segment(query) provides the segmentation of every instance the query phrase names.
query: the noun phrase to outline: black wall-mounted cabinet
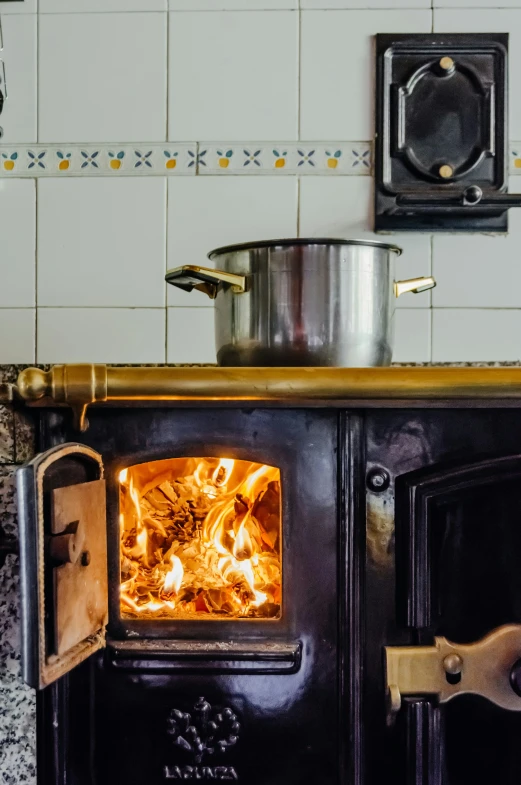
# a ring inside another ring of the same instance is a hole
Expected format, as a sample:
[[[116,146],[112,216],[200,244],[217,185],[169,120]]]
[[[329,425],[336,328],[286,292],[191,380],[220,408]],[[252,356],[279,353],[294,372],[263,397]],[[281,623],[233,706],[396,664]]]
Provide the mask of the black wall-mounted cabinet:
[[[508,227],[507,214],[509,207],[521,206],[521,195],[507,193],[508,163],[508,110],[507,106],[508,34],[445,34],[401,35],[381,34],[377,36],[376,130],[375,155],[376,177],[375,200],[375,231],[473,231],[506,232]]]

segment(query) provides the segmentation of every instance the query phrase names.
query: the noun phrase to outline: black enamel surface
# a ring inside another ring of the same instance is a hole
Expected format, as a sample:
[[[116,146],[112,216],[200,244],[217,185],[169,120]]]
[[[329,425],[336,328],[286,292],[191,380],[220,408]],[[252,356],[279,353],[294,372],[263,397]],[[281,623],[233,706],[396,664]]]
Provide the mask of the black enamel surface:
[[[289,785],[311,781],[327,785],[339,782],[339,761],[346,772],[354,765],[344,729],[351,710],[343,698],[349,682],[342,669],[357,665],[341,642],[345,640],[348,586],[343,561],[347,548],[353,553],[340,500],[352,499],[347,486],[347,429],[343,416],[334,411],[138,409],[93,409],[84,441],[102,452],[108,488],[108,532],[110,596],[109,646],[104,654],[78,669],[53,690],[55,702],[67,694],[66,709],[60,713],[60,727],[67,736],[68,760],[62,763],[79,783],[90,782],[87,773],[76,769],[74,758],[85,754],[84,747],[90,734],[96,785],[125,781],[129,785],[163,783],[167,771],[173,779],[195,765],[193,778],[233,779],[232,772],[223,770],[232,767],[240,781],[254,785]],[[119,533],[117,473],[125,466],[149,460],[189,455],[238,457],[276,465],[281,469],[283,550],[283,610],[281,620],[189,621],[128,621],[119,617]],[[174,744],[167,732],[169,716],[173,709],[194,716],[194,707],[202,696],[216,712],[226,707],[235,714],[241,727],[238,741],[220,755],[205,752],[199,762],[192,751]],[[91,698],[89,730],[83,737],[72,739],[69,733],[76,696],[81,700],[87,683]],[[190,656],[189,641],[240,642],[241,661],[235,650],[228,653]],[[67,422],[60,413],[48,413],[43,429],[45,446],[69,437]],[[136,642],[141,639],[156,640],[157,644],[130,656],[117,654],[117,640]],[[175,660],[175,652],[156,654],[162,640],[186,641],[184,653],[169,667],[164,662]],[[276,661],[272,652],[258,653],[263,641],[297,651]],[[42,700],[49,705],[52,689]],[[344,459],[338,458],[339,445]]]
[[[473,641],[503,623],[521,621],[521,448],[521,411],[514,409],[449,409],[369,410],[353,415],[325,410],[128,408],[92,409],[86,443],[103,453],[108,480],[129,463],[185,454],[206,455],[231,454],[281,466],[284,513],[284,609],[282,621],[136,625],[120,620],[115,586],[112,594],[109,648],[44,692],[40,699],[40,783],[87,785],[160,783],[185,776],[187,780],[236,779],[246,785],[446,785],[518,785],[521,775],[521,716],[498,709],[479,698],[465,696],[439,708],[426,699],[408,698],[392,726],[386,723],[382,649],[386,645],[429,643],[439,634],[458,642]],[[67,412],[44,412],[40,447],[72,438]],[[192,640],[209,642],[205,670],[195,657],[169,667],[168,640],[174,639],[185,657]],[[112,485],[108,526],[111,581],[118,579],[116,485]],[[177,742],[188,713],[201,735],[202,757]],[[217,737],[226,745],[224,754],[210,753],[206,717],[216,717]],[[236,641],[226,669],[216,647],[220,639]],[[264,642],[276,643],[270,667],[258,656]],[[427,489],[436,503],[415,506],[411,498]],[[148,654],[132,650],[144,637],[150,641]],[[300,641],[303,647],[297,668],[294,644]]]

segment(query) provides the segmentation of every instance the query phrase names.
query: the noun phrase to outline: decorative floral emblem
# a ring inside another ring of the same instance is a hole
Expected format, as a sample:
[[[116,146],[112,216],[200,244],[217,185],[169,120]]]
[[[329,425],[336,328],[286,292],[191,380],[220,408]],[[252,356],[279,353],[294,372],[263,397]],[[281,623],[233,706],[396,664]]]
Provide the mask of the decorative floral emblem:
[[[139,150],[135,150],[135,154],[138,160],[136,162],[134,168],[138,168],[144,165],[144,166],[151,168],[153,167],[149,159],[152,154],[151,150],[144,154]]]
[[[175,169],[177,165],[177,161],[178,153],[176,152],[171,153],[171,152],[164,150],[164,154],[166,158],[165,167],[168,169]]]
[[[205,166],[206,168],[207,164],[205,160],[204,160],[207,153],[206,149],[198,153],[197,160],[199,166]]]
[[[220,167],[225,169],[228,168],[231,159],[233,155],[233,151],[234,150],[230,149],[226,151],[217,150],[217,154],[219,157],[218,162]]]
[[[99,168],[98,163],[95,159],[99,156],[99,150],[92,153],[87,152],[82,150],[81,154],[84,159],[81,165],[81,169],[88,167]]]
[[[352,154],[354,159],[352,164],[353,168],[360,165],[363,167],[370,168],[370,150],[369,149],[362,151],[352,150]]]
[[[61,151],[57,151],[56,154],[57,158],[59,159],[58,168],[61,171],[65,171],[69,169],[71,161],[70,162],[71,156],[71,152],[65,153]]]
[[[30,160],[28,167],[30,169],[36,166],[37,167],[44,169],[46,168],[43,160],[46,154],[46,150],[36,154],[31,151],[28,151],[28,156]]]
[[[342,155],[342,150],[337,150],[333,153],[326,150],[327,164],[328,168],[335,169],[337,168],[339,160]]]
[[[197,159],[195,154],[192,150],[188,150],[188,155],[189,157],[188,168],[195,166]]]
[[[285,167],[286,161],[287,151],[280,152],[274,148],[273,153],[275,157],[274,167],[279,169]]]
[[[108,154],[110,160],[109,163],[110,168],[114,170],[120,170],[123,160],[125,156],[125,151],[120,151],[116,153],[112,151],[109,151]]]
[[[516,151],[512,151],[512,155],[514,159],[514,160],[513,164],[515,168],[521,168],[521,159]]]
[[[4,169],[8,171],[12,171],[15,167],[15,163],[18,158],[18,154],[19,153],[15,152],[10,155],[6,154],[7,153],[2,153],[3,165]]]
[[[243,164],[244,167],[253,164],[259,167],[262,165],[258,159],[262,151],[259,149],[254,152],[244,149],[243,152],[246,157],[246,159]]]
[[[202,696],[195,704],[191,714],[174,709],[170,712],[167,722],[167,732],[175,746],[190,754],[194,763],[199,764],[205,759],[220,755],[236,744],[239,738],[240,726],[236,715],[229,707],[221,710],[214,709]]]
[[[314,167],[315,163],[313,159],[315,153],[315,149],[308,152],[304,151],[305,150],[298,149],[298,155],[300,156],[300,160],[298,162],[298,167],[305,165],[306,163]]]

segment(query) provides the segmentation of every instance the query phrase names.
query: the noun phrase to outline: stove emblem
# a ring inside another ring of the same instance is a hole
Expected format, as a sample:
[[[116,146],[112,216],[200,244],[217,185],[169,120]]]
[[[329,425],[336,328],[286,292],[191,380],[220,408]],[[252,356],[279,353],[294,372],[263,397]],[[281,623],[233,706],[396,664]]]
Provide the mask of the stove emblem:
[[[234,767],[201,765],[204,761],[223,755],[238,742],[240,727],[237,716],[231,708],[227,707],[219,709],[214,708],[204,697],[200,697],[189,714],[176,709],[171,710],[167,722],[167,732],[174,746],[185,751],[190,757],[190,762],[197,765],[165,766],[165,779],[189,779],[238,780]]]

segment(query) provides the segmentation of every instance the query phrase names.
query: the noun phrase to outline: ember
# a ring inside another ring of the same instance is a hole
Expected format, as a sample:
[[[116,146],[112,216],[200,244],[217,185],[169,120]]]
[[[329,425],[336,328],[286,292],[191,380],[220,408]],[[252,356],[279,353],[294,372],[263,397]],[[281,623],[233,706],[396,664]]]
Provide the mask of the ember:
[[[281,606],[281,544],[280,471],[272,466],[224,458],[177,458],[136,465],[120,471],[121,575],[121,608],[124,616],[135,618],[189,618],[193,619],[234,617],[279,618]]]

